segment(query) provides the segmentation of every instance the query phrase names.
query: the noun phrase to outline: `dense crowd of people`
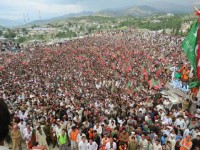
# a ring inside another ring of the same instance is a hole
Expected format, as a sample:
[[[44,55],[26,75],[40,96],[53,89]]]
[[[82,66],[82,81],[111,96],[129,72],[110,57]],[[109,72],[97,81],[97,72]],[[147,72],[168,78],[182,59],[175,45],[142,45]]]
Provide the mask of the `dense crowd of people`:
[[[20,47],[19,43],[16,43],[10,40],[0,40],[0,52],[12,51],[13,52],[20,51],[21,47]]]
[[[6,102],[11,113],[12,123],[10,127],[10,133],[7,138],[7,142],[12,141],[13,150],[21,147],[24,141],[26,144],[26,148],[30,150],[39,149],[48,149],[57,148],[64,150],[71,148],[71,150],[179,150],[198,150],[200,147],[200,114],[195,110],[199,108],[197,97],[183,106],[178,105],[169,110],[168,106],[170,100],[163,97],[160,92],[165,88],[165,84],[170,81],[180,80],[186,83],[195,80],[189,74],[190,67],[181,48],[182,38],[173,36],[169,36],[152,32],[141,32],[135,29],[131,29],[124,31],[111,31],[104,33],[95,34],[95,36],[69,41],[63,43],[34,47],[34,50],[28,49],[20,53],[1,53],[0,65],[1,85],[0,95],[2,100]],[[193,93],[194,97],[196,97],[198,90],[193,89],[188,91]],[[184,68],[181,70],[179,69],[171,71],[171,67]],[[194,107],[191,112],[189,107]],[[179,76],[175,76],[178,72]]]

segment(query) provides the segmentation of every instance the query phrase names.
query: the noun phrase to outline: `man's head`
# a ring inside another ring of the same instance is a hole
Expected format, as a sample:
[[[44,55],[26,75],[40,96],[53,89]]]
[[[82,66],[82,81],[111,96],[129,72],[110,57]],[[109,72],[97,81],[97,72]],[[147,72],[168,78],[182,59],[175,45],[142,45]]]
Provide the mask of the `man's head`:
[[[131,141],[134,142],[135,141],[135,137],[133,136],[131,136]]]
[[[191,136],[189,135],[187,135],[186,138],[187,141],[190,141],[191,140]]]
[[[123,133],[124,135],[126,133],[126,129],[124,127],[122,131]]]
[[[65,135],[66,132],[65,129],[62,129],[62,135]]]
[[[158,138],[155,142],[157,145],[161,142],[159,140]]]
[[[200,134],[198,134],[196,139],[199,141],[200,141]]]
[[[82,136],[82,141],[85,142],[86,141],[86,137],[84,136]]]
[[[7,135],[9,131],[9,126],[11,118],[10,119],[10,114],[8,110],[8,108],[4,101],[1,99],[0,100],[0,142],[4,140],[4,139]]]
[[[91,139],[89,139],[89,143],[92,144],[93,140]]]
[[[93,132],[94,137],[96,134],[97,136],[97,131],[95,129]]]

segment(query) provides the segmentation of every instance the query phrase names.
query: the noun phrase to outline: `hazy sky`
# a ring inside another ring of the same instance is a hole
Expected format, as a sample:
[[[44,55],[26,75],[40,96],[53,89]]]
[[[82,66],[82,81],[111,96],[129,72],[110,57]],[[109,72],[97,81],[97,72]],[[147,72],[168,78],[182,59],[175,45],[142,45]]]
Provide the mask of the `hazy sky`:
[[[181,4],[190,4],[190,5],[197,2],[200,3],[196,0],[0,0],[0,18],[15,20],[23,20],[23,13],[27,19],[27,14],[28,14],[30,21],[39,19],[39,10],[41,15],[42,19],[44,19],[62,15],[71,13],[75,13],[83,11],[98,11],[102,9],[110,8],[125,7],[123,6],[141,5],[148,4],[157,2],[161,3],[162,2],[169,2]]]

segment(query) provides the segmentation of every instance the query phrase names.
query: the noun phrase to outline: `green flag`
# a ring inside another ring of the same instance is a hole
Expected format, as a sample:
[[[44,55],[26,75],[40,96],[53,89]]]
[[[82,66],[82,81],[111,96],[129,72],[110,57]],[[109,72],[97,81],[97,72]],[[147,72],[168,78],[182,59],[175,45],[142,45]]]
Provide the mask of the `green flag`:
[[[197,64],[196,60],[197,58],[195,50],[196,50],[197,40],[197,34],[198,26],[198,22],[196,22],[192,27],[186,38],[184,40],[182,44],[182,48],[184,51],[184,52],[190,63],[194,69],[194,73],[196,74],[197,72]]]

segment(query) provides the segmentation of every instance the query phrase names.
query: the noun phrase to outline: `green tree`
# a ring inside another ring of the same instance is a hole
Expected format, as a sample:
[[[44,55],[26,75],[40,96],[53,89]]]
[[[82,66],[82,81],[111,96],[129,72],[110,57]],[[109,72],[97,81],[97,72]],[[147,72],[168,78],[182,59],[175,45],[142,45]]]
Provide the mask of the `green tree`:
[[[26,38],[24,37],[19,37],[17,40],[18,43],[22,43],[26,41]]]
[[[60,38],[70,38],[75,37],[78,35],[76,33],[70,30],[65,31],[67,32],[58,32],[55,36],[55,37]]]
[[[6,33],[4,35],[5,38],[14,39],[16,37],[16,33],[9,29],[8,29]]]
[[[3,31],[1,29],[0,31],[0,36],[4,35],[3,34]]]
[[[22,32],[25,34],[28,34],[28,30],[26,28],[22,28]]]
[[[181,28],[177,26],[175,33],[175,35],[179,35],[180,29]]]
[[[44,40],[44,36],[45,35],[41,34],[38,36],[38,40]]]

